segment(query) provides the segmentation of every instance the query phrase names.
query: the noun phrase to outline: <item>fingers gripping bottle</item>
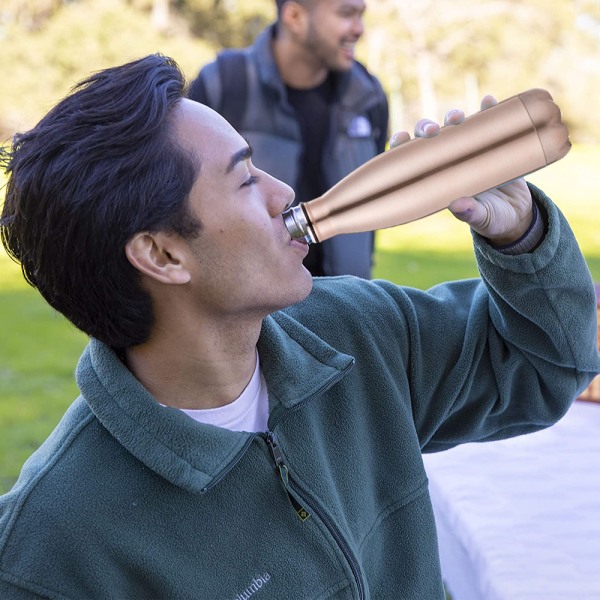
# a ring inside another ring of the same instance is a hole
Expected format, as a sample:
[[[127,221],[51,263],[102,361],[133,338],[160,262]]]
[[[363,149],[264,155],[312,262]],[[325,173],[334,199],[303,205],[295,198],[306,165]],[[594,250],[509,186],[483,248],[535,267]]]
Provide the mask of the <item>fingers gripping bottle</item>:
[[[283,213],[284,222],[293,239],[303,239],[308,243],[321,242],[339,234],[363,232],[404,224],[427,216],[446,208],[457,198],[475,195],[537,170],[565,156],[570,148],[567,128],[562,124],[560,110],[546,90],[533,89],[512,97],[467,118],[461,124],[442,127],[438,135],[432,138],[415,138],[375,157],[348,175],[320,197],[293,207]]]

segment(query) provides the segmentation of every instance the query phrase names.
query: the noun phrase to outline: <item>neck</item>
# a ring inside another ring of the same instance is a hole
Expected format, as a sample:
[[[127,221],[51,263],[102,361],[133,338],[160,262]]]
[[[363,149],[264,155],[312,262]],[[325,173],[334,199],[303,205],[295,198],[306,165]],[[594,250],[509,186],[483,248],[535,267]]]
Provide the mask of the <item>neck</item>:
[[[261,322],[251,324],[223,323],[209,327],[192,327],[187,323],[163,328],[157,326],[148,342],[126,350],[126,363],[135,376],[161,404],[178,408],[199,409],[219,407],[230,403],[238,397],[250,381],[256,365],[256,346],[260,332]]]
[[[283,82],[287,85],[296,89],[310,89],[318,86],[324,82],[329,73],[328,69],[325,67],[305,49],[286,36],[283,36],[275,38],[272,42],[273,55]]]

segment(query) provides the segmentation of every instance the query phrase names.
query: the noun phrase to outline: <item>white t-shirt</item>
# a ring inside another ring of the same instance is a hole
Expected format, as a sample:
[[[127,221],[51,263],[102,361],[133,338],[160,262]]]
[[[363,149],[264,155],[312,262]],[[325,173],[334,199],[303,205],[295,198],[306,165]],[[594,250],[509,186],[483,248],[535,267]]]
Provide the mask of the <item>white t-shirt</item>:
[[[266,382],[260,368],[260,362],[257,352],[256,366],[251,380],[238,398],[229,404],[220,407],[207,409],[180,409],[187,415],[197,421],[228,429],[234,431],[263,432],[267,430],[268,408],[268,398]]]

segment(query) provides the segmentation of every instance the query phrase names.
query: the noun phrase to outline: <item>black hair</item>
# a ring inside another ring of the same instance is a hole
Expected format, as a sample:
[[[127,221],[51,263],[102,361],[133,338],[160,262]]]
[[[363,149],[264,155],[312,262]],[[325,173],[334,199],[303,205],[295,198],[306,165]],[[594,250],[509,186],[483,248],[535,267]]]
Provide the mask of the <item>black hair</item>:
[[[153,321],[151,298],[142,287],[140,274],[131,264],[125,254],[125,243],[136,233],[142,231],[166,231],[189,239],[199,235],[200,224],[190,213],[187,199],[200,168],[196,160],[179,146],[174,134],[172,115],[184,93],[184,76],[175,61],[157,53],[117,67],[99,71],[80,83],[31,130],[15,135],[11,149],[3,150],[1,162],[8,176],[5,201],[0,220],[0,235],[8,254],[20,263],[25,279],[40,292],[47,302],[83,331],[118,350],[142,343],[148,338]]]
[[[285,3],[289,1],[290,0],[275,0],[277,11],[277,19],[279,22],[281,15],[282,9]],[[298,4],[303,5],[308,7],[310,5],[310,1],[308,0],[293,0]]]

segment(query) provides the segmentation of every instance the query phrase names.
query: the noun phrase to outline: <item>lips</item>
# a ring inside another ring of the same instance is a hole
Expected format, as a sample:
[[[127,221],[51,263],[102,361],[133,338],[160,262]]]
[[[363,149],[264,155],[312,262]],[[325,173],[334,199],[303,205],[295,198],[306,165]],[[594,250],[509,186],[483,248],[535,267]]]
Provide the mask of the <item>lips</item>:
[[[356,40],[352,42],[343,42],[342,45],[342,49],[346,55],[352,58],[354,57],[354,53],[356,44]]]
[[[302,239],[292,239],[287,229],[284,228],[284,244],[291,246],[295,246],[299,248],[305,249],[308,253],[308,243]]]
[[[296,248],[304,253],[305,255],[308,254],[309,246],[307,243],[301,240],[294,239],[290,239],[290,241],[289,245],[294,248]]]

